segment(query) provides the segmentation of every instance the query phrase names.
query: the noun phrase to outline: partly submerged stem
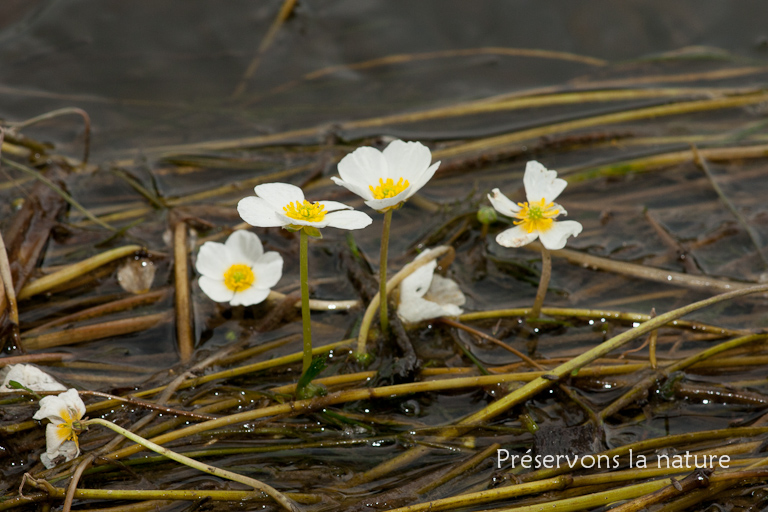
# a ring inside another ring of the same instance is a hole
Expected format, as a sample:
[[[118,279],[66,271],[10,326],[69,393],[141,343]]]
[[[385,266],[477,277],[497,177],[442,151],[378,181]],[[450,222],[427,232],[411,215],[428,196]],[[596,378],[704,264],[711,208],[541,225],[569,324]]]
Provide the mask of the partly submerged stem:
[[[442,256],[453,249],[448,246],[440,246],[435,248],[426,255],[408,264],[389,280],[387,287],[390,291],[396,287],[406,277],[422,266]],[[366,344],[370,327],[376,310],[379,306],[381,296],[377,293],[371,300],[367,308],[360,326],[360,330],[358,335],[357,348],[355,355],[359,360],[364,360],[367,352]]]
[[[391,208],[385,212],[384,217],[383,228],[381,240],[379,277],[380,283],[380,322],[382,331],[386,333],[388,329],[387,294],[387,272],[388,254],[389,236],[393,209]]]
[[[302,373],[305,373],[310,367],[312,359],[312,347],[309,300],[308,273],[308,236],[304,229],[300,229],[300,273],[302,314],[303,336],[303,368]]]
[[[292,511],[298,511],[297,507],[284,495],[272,487],[257,480],[200,462],[170,450],[154,443],[108,421],[99,418],[95,418],[83,423],[87,425],[97,424],[106,427],[140,445],[175,461],[200,471],[247,485],[270,496],[287,510]]]
[[[528,320],[536,320],[540,314],[544,299],[546,295],[551,275],[551,256],[549,250],[542,245],[541,247],[542,263],[542,268],[539,285],[533,306],[528,316]]]

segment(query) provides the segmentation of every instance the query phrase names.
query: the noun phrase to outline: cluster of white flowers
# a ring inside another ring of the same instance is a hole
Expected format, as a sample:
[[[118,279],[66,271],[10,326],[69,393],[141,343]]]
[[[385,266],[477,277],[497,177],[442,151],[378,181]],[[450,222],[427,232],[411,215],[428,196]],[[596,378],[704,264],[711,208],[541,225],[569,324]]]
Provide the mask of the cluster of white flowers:
[[[339,177],[332,177],[333,181],[361,197],[367,206],[381,212],[398,207],[425,185],[437,170],[440,162],[432,163],[430,150],[420,143],[395,140],[382,151],[372,147],[361,147],[344,157],[338,164]],[[281,277],[283,260],[275,251],[265,253],[257,236],[247,231],[235,231],[224,244],[207,241],[199,251],[196,267],[201,276],[199,280],[200,288],[214,301],[246,306],[262,302]],[[528,202],[515,203],[496,188],[487,197],[498,212],[513,219],[515,226],[498,234],[495,240],[504,247],[520,247],[537,239],[549,250],[563,249],[568,238],[581,233],[582,225],[575,221],[557,221],[557,217],[568,214],[562,206],[554,202],[568,184],[558,177],[556,171],[548,170],[539,162],[529,161],[523,179]],[[308,201],[299,187],[283,183],[271,183],[255,186],[255,196],[243,198],[237,207],[242,219],[255,227],[281,227],[292,230],[332,227],[350,230],[366,228],[373,220],[367,215],[337,201]],[[429,288],[442,285],[444,277],[434,276],[434,265],[427,265],[401,284],[401,304],[397,312],[407,323],[440,316],[456,316],[465,300],[444,303],[429,301],[428,297],[436,295]]]
[[[383,151],[363,146],[342,159],[338,166],[340,177],[333,177],[333,181],[361,197],[367,206],[381,213],[397,208],[430,180],[441,162],[432,164],[430,150],[420,143],[395,140]],[[200,248],[196,263],[200,289],[214,301],[246,306],[263,302],[282,276],[283,259],[276,251],[265,252],[257,235],[244,229],[232,233],[225,243],[207,242]],[[556,221],[557,217],[567,214],[562,206],[554,202],[568,184],[538,162],[532,161],[527,163],[524,178],[527,202],[516,204],[495,188],[488,197],[496,211],[512,218],[515,226],[498,234],[496,240],[502,246],[519,247],[539,238],[546,249],[556,250],[564,247],[568,238],[579,234],[583,227],[576,221]],[[238,212],[247,223],[257,227],[278,227],[315,234],[319,228],[332,227],[350,230],[361,229],[372,223],[371,217],[344,204],[333,201],[308,202],[300,188],[283,182],[255,186],[255,196],[242,199],[238,205]],[[407,324],[435,318],[460,315],[466,299],[456,282],[434,273],[438,264],[433,260],[415,271],[401,282],[398,314]],[[46,429],[47,449],[40,459],[50,469],[60,457],[70,460],[79,455],[78,435],[86,409],[77,391],[71,388],[58,395],[43,397],[34,419],[49,419]],[[6,368],[0,375],[3,383],[0,392],[18,391],[11,380],[32,391],[62,391],[67,388],[32,365],[16,365]],[[429,254],[428,248],[417,259]]]

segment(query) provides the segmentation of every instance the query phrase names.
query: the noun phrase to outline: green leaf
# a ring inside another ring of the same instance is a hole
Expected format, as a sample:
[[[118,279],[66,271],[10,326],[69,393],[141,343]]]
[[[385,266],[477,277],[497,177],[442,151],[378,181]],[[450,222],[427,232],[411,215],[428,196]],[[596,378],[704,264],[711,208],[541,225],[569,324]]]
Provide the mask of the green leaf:
[[[326,361],[324,357],[318,357],[313,359],[307,371],[302,374],[298,381],[296,389],[296,397],[305,398],[311,386],[312,396],[320,393],[320,387],[310,384],[326,367]]]
[[[12,389],[20,389],[25,390],[30,392],[33,391],[29,388],[14,380],[9,380],[7,387],[11,388]]]
[[[38,400],[42,399],[42,396],[33,390],[14,380],[9,380],[7,387],[13,389],[18,389],[26,391],[33,395]]]

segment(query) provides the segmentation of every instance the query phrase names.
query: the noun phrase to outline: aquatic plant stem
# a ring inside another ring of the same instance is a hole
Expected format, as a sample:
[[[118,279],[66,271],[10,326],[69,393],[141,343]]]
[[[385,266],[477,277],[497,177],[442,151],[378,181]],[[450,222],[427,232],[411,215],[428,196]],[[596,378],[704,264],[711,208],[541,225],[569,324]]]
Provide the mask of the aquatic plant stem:
[[[438,246],[423,257],[416,260],[408,264],[392,277],[387,284],[387,288],[391,291],[406,277],[422,266],[442,256],[453,249],[448,246]],[[371,300],[364,315],[359,331],[355,356],[358,360],[365,359],[367,350],[366,344],[370,327],[377,309],[378,309],[381,296],[377,293]]]
[[[4,158],[0,158],[1,163],[31,176],[43,183],[66,201],[74,208],[81,212],[86,218],[102,227],[111,231],[117,230],[105,222],[105,221],[94,216],[90,211],[86,209],[59,186],[45,176],[40,172],[30,167],[25,166],[14,161]]]
[[[190,359],[194,351],[194,342],[192,330],[193,319],[190,303],[189,276],[186,246],[187,248],[187,224],[182,221],[177,223],[174,229],[173,247],[174,255],[175,299],[177,344],[180,361],[185,362]]]
[[[86,259],[78,263],[67,266],[55,272],[40,278],[28,284],[21,289],[17,296],[17,300],[23,300],[63,284],[88,273],[101,266],[134,253],[142,249],[140,245],[128,245],[106,251]]]
[[[310,367],[312,359],[312,348],[309,297],[308,276],[308,236],[304,229],[300,229],[300,272],[301,294],[303,337],[303,368],[302,373],[305,373]]]
[[[138,444],[157,453],[187,466],[212,475],[224,478],[247,485],[270,496],[287,510],[294,512],[299,512],[298,507],[284,495],[272,487],[257,480],[200,462],[172,451],[154,443],[108,421],[98,418],[94,418],[83,422],[83,426],[94,425],[100,425],[106,427]]]
[[[441,442],[457,437],[464,428],[481,424],[490,420],[514,406],[524,402],[542,391],[551,387],[558,381],[574,374],[584,366],[618,348],[641,335],[648,333],[684,315],[705,307],[746,295],[768,291],[768,286],[764,285],[718,295],[662,314],[612,338],[553,369],[545,376],[539,377],[451,426],[444,427],[436,441]],[[368,482],[392,472],[417,459],[430,450],[422,445],[410,449],[347,481],[346,485],[350,487]]]
[[[542,269],[538,288],[534,303],[528,316],[528,320],[537,320],[540,314],[544,299],[546,295],[551,275],[551,255],[548,249],[542,245],[541,247],[542,265]]]
[[[387,332],[389,327],[388,323],[387,300],[387,272],[388,254],[389,236],[393,209],[391,208],[385,212],[383,226],[381,241],[379,279],[380,277],[380,324],[383,332]]]

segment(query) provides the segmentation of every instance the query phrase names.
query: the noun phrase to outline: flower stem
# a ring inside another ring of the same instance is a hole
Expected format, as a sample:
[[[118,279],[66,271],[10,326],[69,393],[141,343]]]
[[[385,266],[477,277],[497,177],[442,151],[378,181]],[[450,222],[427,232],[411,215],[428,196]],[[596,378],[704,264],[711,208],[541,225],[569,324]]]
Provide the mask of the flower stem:
[[[395,288],[406,277],[422,266],[437,258],[441,257],[453,249],[448,246],[438,246],[432,250],[429,254],[416,261],[411,262],[401,269],[396,275],[392,277],[387,285],[390,290]],[[377,307],[381,298],[380,294],[376,294],[371,300],[364,314],[359,331],[355,356],[359,360],[364,359],[367,352],[366,346],[368,335],[375,313]]]
[[[528,320],[535,320],[539,317],[545,296],[546,295],[551,275],[551,256],[549,251],[542,245],[541,249],[542,261],[542,270],[539,285],[533,306],[528,316]]]
[[[301,293],[303,336],[303,368],[302,373],[305,373],[310,367],[312,359],[312,346],[310,316],[308,278],[308,236],[303,228],[300,231],[300,271]]]
[[[380,258],[380,299],[380,322],[382,330],[385,334],[388,330],[387,293],[387,272],[388,254],[389,236],[393,209],[390,209],[385,212],[381,241]]]
[[[287,497],[272,487],[257,480],[203,463],[172,451],[135,434],[106,420],[94,418],[83,422],[84,425],[93,425],[97,424],[106,427],[140,445],[157,453],[187,466],[212,475],[224,478],[247,485],[270,496],[287,510],[294,512],[300,510]]]

